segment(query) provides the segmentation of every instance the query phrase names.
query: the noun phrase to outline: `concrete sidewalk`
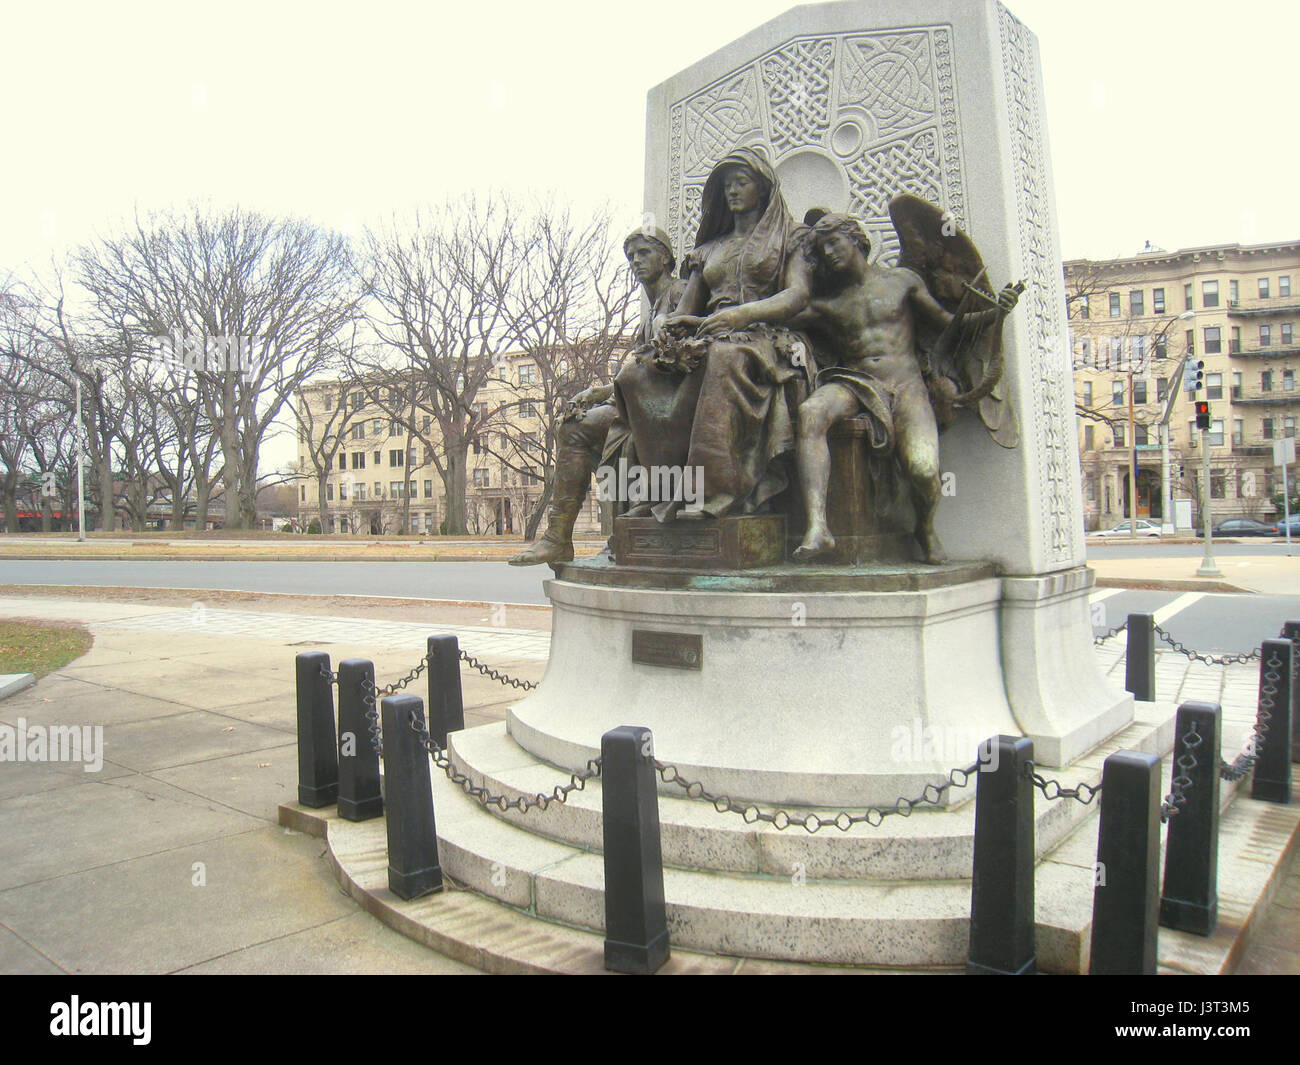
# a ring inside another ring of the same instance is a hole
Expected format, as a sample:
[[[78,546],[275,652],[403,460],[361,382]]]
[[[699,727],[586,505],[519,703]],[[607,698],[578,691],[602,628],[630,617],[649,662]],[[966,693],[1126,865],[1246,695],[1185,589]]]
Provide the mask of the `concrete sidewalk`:
[[[549,648],[548,619],[528,610],[510,613],[511,628],[466,623],[466,611],[431,603],[418,621],[365,617],[351,619],[249,609],[192,608],[43,596],[0,598],[0,616],[81,620],[96,636],[90,653],[0,704],[2,723],[102,727],[103,767],[93,772],[74,762],[0,762],[0,972],[446,973],[475,972],[387,929],[339,890],[319,840],[277,826],[277,807],[296,798],[294,655],[303,650],[326,650],[335,666],[344,657],[370,657],[381,685],[404,675],[419,660],[427,634],[455,631],[468,651],[514,677],[539,680]],[[1159,681],[1167,698],[1220,698],[1234,718],[1243,717],[1251,699],[1250,667],[1216,669],[1162,655]],[[1271,925],[1243,964],[1242,971],[1300,973],[1300,881],[1294,866],[1274,905]],[[517,692],[463,668],[467,726],[500,720]],[[1114,641],[1098,653],[1104,667],[1116,670],[1122,643]]]
[[[1196,577],[1196,571],[1201,562],[1201,557],[1151,557],[1116,559],[1089,558],[1087,565],[1096,572],[1099,586],[1111,586],[1184,591],[1235,591],[1282,595],[1300,595],[1300,544],[1296,555],[1216,556],[1215,561],[1222,575],[1218,578]]]

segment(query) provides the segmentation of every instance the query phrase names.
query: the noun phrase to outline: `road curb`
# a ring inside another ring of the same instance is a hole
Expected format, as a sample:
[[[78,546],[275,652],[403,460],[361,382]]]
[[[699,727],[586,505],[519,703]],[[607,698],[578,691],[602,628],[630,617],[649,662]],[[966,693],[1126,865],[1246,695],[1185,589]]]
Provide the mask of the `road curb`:
[[[1256,593],[1249,589],[1218,580],[1189,578],[1185,579],[1158,579],[1116,576],[1098,576],[1095,581],[1095,586],[1099,588],[1117,588],[1143,590],[1193,591],[1229,593],[1252,595]]]
[[[34,675],[30,673],[23,673],[19,674],[0,674],[0,700],[12,695],[32,685],[35,681]]]

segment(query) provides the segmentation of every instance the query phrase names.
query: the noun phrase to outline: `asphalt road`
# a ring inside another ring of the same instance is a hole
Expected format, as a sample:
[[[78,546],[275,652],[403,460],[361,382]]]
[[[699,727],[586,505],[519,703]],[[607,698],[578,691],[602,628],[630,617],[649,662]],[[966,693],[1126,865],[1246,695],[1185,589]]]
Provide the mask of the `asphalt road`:
[[[224,561],[0,560],[0,584],[74,585],[216,590],[317,595],[345,595],[536,604],[547,604],[541,581],[552,576],[549,566],[512,567],[504,562]]]
[[[548,567],[516,568],[501,562],[318,562],[300,561],[256,562],[212,561],[0,560],[0,584],[115,586],[322,595],[350,595],[535,604],[547,604],[541,583],[552,575]],[[1093,597],[1093,627],[1098,634],[1123,621],[1130,612],[1156,612],[1158,623],[1189,648],[1216,653],[1249,651],[1265,638],[1276,636],[1284,619],[1300,617],[1300,596],[1221,594],[1101,589]],[[1102,548],[1114,557],[1146,557],[1145,544]],[[1224,548],[1235,553],[1259,553],[1257,544]],[[1157,546],[1151,553],[1162,555],[1181,550],[1181,545]]]

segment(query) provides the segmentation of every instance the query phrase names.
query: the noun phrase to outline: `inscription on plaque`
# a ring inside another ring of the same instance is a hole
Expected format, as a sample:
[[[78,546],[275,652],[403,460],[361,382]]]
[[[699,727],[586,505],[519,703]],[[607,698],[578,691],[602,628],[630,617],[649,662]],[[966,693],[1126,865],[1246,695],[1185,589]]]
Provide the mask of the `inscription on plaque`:
[[[645,630],[633,630],[632,659],[635,663],[682,669],[702,670],[702,635]]]

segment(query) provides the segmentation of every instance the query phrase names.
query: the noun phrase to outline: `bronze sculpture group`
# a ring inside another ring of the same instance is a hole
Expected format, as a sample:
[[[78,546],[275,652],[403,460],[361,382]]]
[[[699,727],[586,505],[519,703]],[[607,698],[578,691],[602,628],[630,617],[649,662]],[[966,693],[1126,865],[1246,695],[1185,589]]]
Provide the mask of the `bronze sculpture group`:
[[[649,303],[638,348],[612,384],[576,396],[560,429],[554,500],[543,536],[510,562],[521,565],[572,560],[572,527],[597,465],[617,461],[650,468],[695,469],[701,476],[702,499],[687,507],[681,497],[621,507],[627,517],[653,516],[665,524],[765,513],[790,501],[792,487],[801,490],[806,532],[792,556],[799,562],[822,560],[836,550],[827,517],[831,427],[843,418],[866,417],[872,454],[912,504],[915,541],[926,564],[944,561],[933,520],[940,496],[939,433],[963,407],[974,408],[996,442],[1010,448],[1018,443],[1014,413],[997,391],[1002,372],[1001,321],[1016,305],[1021,286],[1008,286],[994,296],[974,245],[937,206],[903,195],[890,205],[902,248],[898,268],[869,262],[870,243],[856,219],[814,210],[800,226],[790,213],[774,171],[760,151],[740,147],[716,165],[703,188],[698,238],[673,281],[674,254],[667,234],[651,227],[629,234],[623,249]]]

